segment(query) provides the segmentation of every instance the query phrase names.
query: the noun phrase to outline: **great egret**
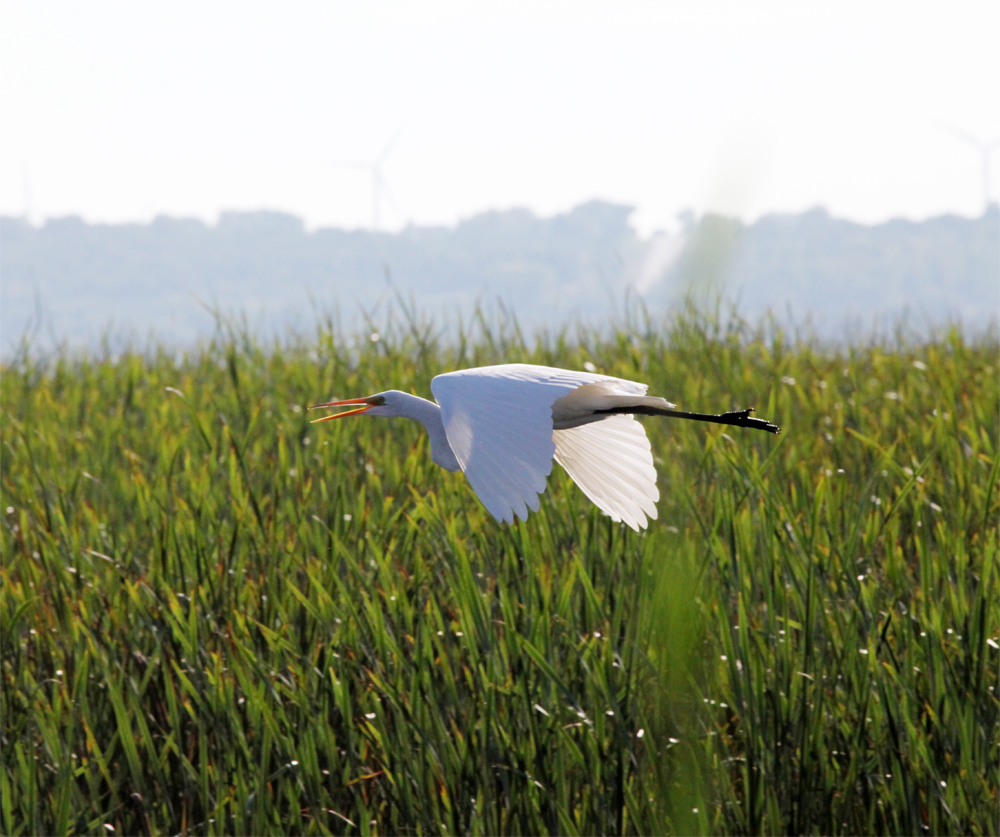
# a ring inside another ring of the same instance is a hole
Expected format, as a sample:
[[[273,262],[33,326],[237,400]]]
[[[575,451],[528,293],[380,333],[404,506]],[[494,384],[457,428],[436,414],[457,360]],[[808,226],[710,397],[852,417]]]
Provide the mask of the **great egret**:
[[[515,516],[525,521],[529,510],[536,511],[554,460],[560,464],[588,498],[615,521],[622,521],[637,531],[658,515],[655,504],[659,497],[650,445],[641,424],[633,420],[633,415],[661,415],[779,432],[778,426],[749,416],[752,409],[713,415],[677,411],[666,399],[646,395],[647,385],[606,375],[525,364],[505,364],[451,372],[434,377],[430,386],[437,403],[401,391],[387,391],[367,397],[327,402],[310,409],[358,405],[363,406],[314,420],[320,422],[356,415],[414,418],[424,424],[430,436],[432,461],[450,471],[463,471],[480,501],[497,520],[513,524]]]

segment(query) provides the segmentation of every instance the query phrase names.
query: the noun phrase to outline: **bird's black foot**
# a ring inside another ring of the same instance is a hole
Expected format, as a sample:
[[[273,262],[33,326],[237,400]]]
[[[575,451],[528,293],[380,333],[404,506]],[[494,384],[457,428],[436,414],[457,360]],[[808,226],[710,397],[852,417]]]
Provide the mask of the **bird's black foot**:
[[[748,408],[743,410],[723,413],[719,418],[728,419],[725,423],[743,427],[761,429],[774,434],[778,434],[781,430],[778,426],[765,420],[750,417],[750,413],[754,411],[754,408]]]

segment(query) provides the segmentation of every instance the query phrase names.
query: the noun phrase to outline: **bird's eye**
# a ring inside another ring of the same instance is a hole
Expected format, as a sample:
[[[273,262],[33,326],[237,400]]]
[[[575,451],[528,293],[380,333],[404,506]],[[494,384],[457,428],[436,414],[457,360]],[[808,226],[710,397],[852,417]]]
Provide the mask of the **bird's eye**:
[[[381,406],[385,404],[385,399],[382,395],[377,398],[377,405]]]

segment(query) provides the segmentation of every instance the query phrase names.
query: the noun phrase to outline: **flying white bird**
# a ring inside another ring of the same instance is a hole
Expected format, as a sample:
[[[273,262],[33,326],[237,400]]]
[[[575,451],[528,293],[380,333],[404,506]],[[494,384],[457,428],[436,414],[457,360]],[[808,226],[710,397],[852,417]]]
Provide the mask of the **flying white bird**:
[[[310,409],[357,405],[364,406],[314,420],[320,422],[357,414],[413,418],[424,424],[430,436],[432,461],[450,471],[463,471],[480,501],[497,520],[513,524],[515,516],[525,521],[529,510],[536,511],[554,460],[560,464],[588,498],[616,522],[622,521],[637,531],[658,515],[655,504],[659,497],[650,445],[641,424],[633,420],[634,415],[662,415],[780,432],[777,426],[749,416],[751,409],[715,415],[681,412],[663,398],[646,395],[647,385],[606,375],[525,364],[506,364],[451,372],[434,377],[430,386],[437,403],[400,391],[388,391],[367,397],[327,402]]]

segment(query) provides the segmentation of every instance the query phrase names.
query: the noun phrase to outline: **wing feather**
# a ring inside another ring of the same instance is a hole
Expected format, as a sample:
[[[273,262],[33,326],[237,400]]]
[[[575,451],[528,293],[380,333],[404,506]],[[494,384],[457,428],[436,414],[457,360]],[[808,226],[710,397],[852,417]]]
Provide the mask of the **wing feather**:
[[[555,458],[589,499],[616,521],[622,521],[636,530],[647,527],[647,517],[656,519],[657,512],[655,504],[659,497],[650,445],[641,424],[628,415],[615,415],[597,422],[553,432],[556,447]]]

